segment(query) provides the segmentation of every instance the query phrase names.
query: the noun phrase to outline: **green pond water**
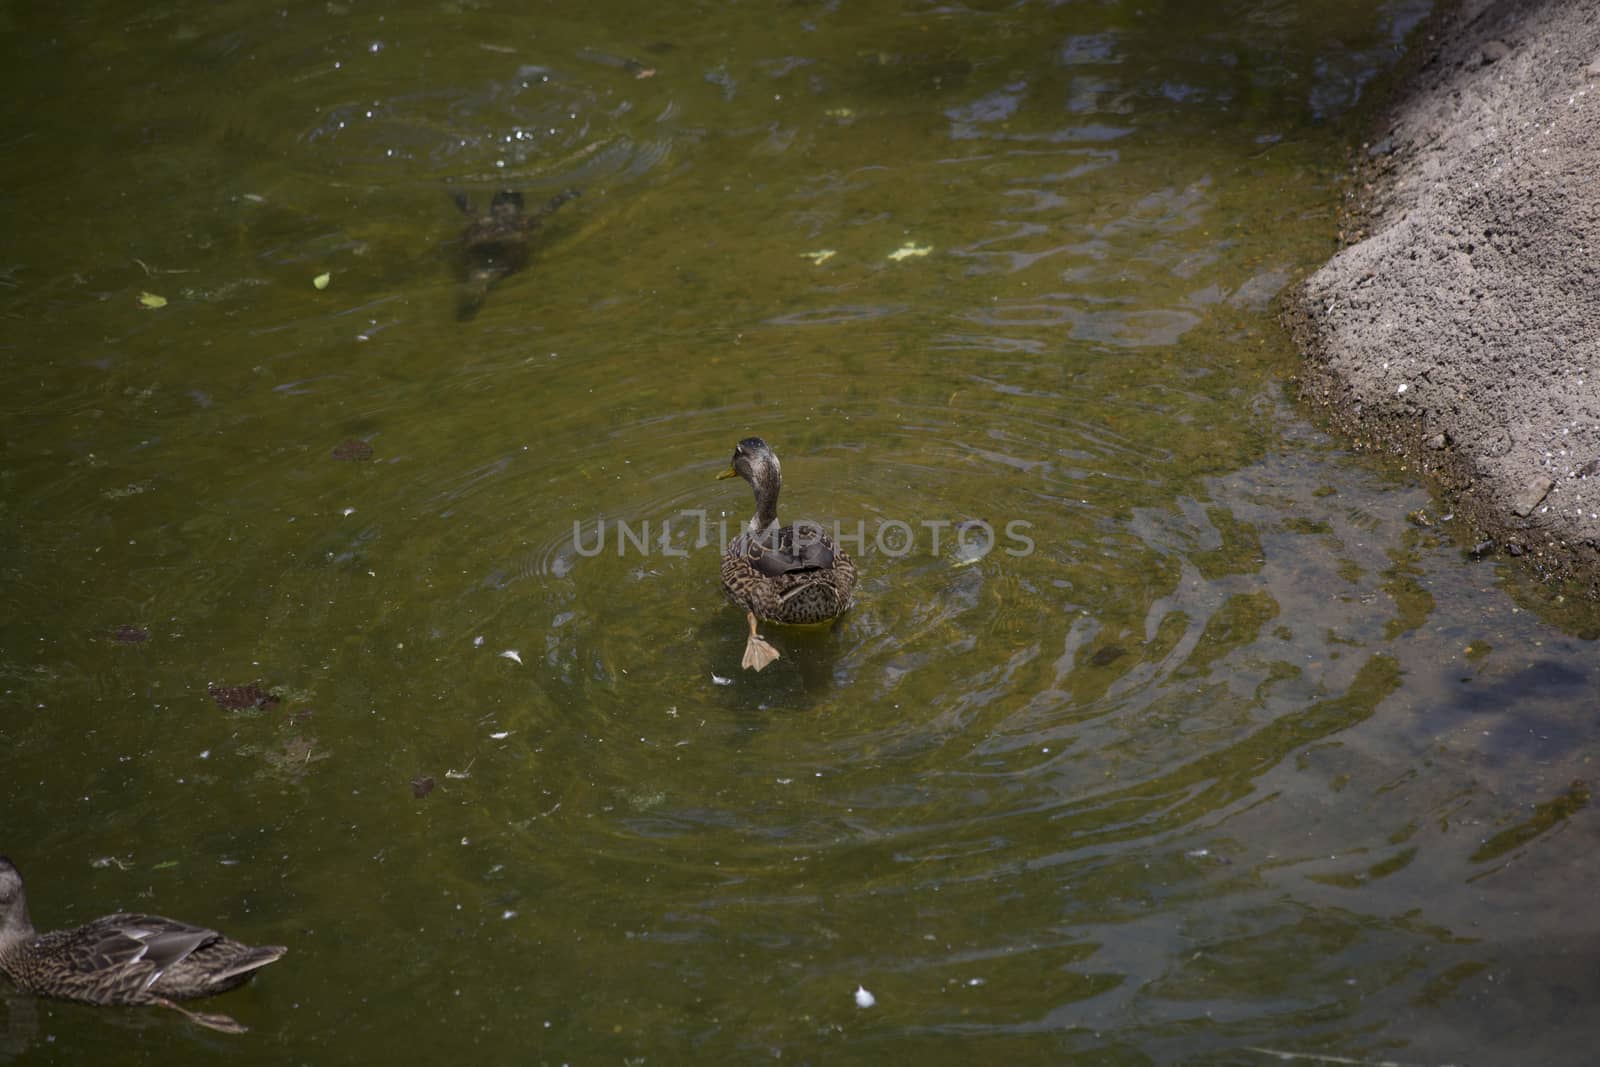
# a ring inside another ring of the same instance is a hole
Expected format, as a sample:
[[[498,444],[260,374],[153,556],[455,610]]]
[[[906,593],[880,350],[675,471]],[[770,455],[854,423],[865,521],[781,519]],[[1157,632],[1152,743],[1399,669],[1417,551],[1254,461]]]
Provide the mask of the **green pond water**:
[[[1333,251],[1341,169],[1426,2],[991,2],[133,4],[4,5],[0,268],[0,847],[25,873],[41,930],[124,909],[170,914],[290,951],[246,988],[204,1005],[252,1028],[229,1038],[159,1009],[98,1009],[0,991],[0,1060],[70,1063],[603,1063],[1256,1064],[1277,1062],[1590,1063],[1600,987],[1600,820],[1588,799],[1600,729],[1593,645],[1531,612],[1495,561],[1471,561],[1424,490],[1321,435],[1291,398],[1296,357],[1273,318],[1277,294]],[[766,630],[783,657],[761,675],[739,670],[745,623],[718,590],[718,538],[752,513],[746,485],[713,479],[748,434],[765,437],[785,462],[781,514],[839,523],[862,571],[854,608],[831,630]],[[545,222],[527,270],[503,280],[470,322],[455,318],[461,217],[448,189],[583,194]],[[254,685],[275,699],[233,710],[222,687]]]

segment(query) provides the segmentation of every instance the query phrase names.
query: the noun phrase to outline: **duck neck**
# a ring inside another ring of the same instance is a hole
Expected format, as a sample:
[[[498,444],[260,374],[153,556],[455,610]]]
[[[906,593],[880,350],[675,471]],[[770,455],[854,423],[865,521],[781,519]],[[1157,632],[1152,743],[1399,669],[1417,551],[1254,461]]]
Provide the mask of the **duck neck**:
[[[750,528],[753,533],[759,533],[774,526],[777,519],[777,506],[781,485],[781,476],[774,468],[768,467],[762,470],[759,478],[752,481],[757,511],[751,521]]]
[[[16,947],[32,940],[35,936],[35,931],[29,918],[25,898],[19,889],[0,917],[0,957],[6,956]]]

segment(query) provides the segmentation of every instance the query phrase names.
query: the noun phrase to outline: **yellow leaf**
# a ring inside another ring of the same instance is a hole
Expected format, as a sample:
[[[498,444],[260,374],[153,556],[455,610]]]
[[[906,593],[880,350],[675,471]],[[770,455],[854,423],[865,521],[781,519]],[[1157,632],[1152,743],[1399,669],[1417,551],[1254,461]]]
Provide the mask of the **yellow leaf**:
[[[141,292],[139,299],[140,303],[145,307],[151,309],[158,309],[167,305],[168,301],[162,296],[148,292]]]
[[[326,289],[331,281],[331,272],[325,272],[313,278],[313,284],[317,290],[321,290]]]
[[[931,245],[918,245],[913,242],[908,242],[888,255],[887,259],[898,262],[907,258],[927,256],[934,250]]]

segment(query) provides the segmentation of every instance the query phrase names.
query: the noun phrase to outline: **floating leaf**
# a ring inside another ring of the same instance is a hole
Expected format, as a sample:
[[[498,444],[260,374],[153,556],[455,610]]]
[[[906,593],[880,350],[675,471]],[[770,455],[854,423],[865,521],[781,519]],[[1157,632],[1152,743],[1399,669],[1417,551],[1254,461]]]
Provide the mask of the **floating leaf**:
[[[435,779],[430,776],[423,776],[412,779],[411,785],[415,799],[420,799],[425,797],[435,789]]]
[[[316,289],[323,290],[327,288],[331,281],[331,272],[325,272],[313,278],[313,284]]]
[[[146,291],[141,293],[139,297],[139,301],[145,308],[152,309],[158,309],[166,306],[168,302],[166,298]]]
[[[888,259],[892,261],[899,261],[912,257],[928,256],[933,250],[931,245],[918,245],[913,242],[908,242],[888,255]]]

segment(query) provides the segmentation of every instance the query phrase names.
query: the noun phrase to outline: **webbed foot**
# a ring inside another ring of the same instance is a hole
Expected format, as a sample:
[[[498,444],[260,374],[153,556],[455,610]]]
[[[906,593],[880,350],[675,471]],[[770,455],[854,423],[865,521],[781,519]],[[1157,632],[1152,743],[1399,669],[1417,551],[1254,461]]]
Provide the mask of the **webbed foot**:
[[[742,661],[742,668],[760,671],[780,657],[780,653],[757,633],[757,620],[753,612],[747,612],[750,631]]]

